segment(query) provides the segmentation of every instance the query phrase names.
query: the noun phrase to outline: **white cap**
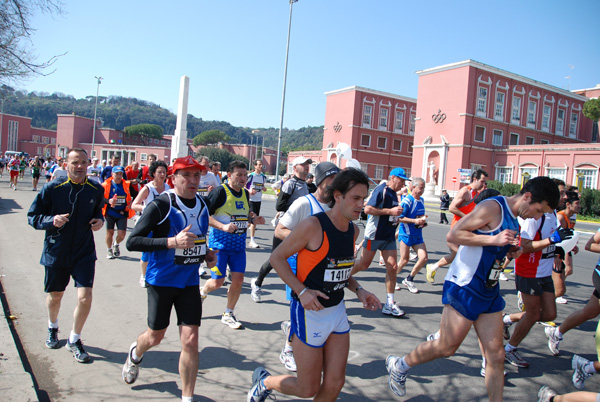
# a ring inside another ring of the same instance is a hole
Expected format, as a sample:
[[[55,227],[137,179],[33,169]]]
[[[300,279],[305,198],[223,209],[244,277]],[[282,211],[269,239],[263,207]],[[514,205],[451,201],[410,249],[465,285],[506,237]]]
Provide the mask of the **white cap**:
[[[306,162],[311,163],[312,163],[312,160],[308,158],[300,156],[298,157],[297,157],[293,160],[292,165],[293,166],[305,164]]]

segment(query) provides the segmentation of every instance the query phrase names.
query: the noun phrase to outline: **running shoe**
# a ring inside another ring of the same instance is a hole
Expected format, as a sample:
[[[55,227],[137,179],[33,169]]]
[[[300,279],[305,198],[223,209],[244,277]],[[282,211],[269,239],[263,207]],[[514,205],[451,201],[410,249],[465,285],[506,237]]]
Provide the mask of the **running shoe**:
[[[508,281],[508,277],[505,277],[507,276],[503,273],[505,272],[501,272],[499,276],[499,280],[504,281]]]
[[[568,302],[568,300],[564,297],[560,296],[555,299],[556,304],[567,304]]]
[[[141,275],[139,281],[139,283],[140,287],[145,288],[147,287],[145,276],[146,275]]]
[[[389,355],[386,359],[386,367],[389,374],[388,383],[390,390],[399,396],[404,396],[406,393],[405,384],[407,376],[407,373],[400,371],[397,367],[397,363],[401,358],[397,356]]]
[[[419,292],[414,283],[414,281],[409,281],[405,278],[402,282],[403,285],[406,286],[410,293],[416,294]]]
[[[251,297],[254,302],[261,302],[262,296],[262,290],[260,286],[256,285],[256,278],[251,280]]]
[[[390,315],[398,317],[404,316],[406,314],[405,313],[396,303],[392,304],[386,303],[382,308],[382,313],[386,315]]]
[[[57,335],[59,331],[58,328],[48,328],[48,337],[46,341],[45,340],[46,347],[52,349],[56,349],[60,347],[59,342],[58,336]]]
[[[509,329],[512,324],[506,324],[503,320],[503,336],[505,340],[509,340],[510,338],[510,333]],[[503,318],[509,314],[504,313],[503,316]]]
[[[439,329],[436,333],[434,333],[427,335],[426,340],[426,341],[430,342],[435,340],[438,339],[439,339],[440,335]]]
[[[248,245],[248,247],[255,249],[260,248],[260,247],[256,242],[252,241],[250,241]]]
[[[267,389],[264,384],[264,380],[271,374],[262,367],[257,367],[253,373],[252,377],[252,381],[253,385],[247,395],[247,402],[263,402],[271,395],[272,391]]]
[[[112,249],[108,249],[107,251],[107,255],[106,258],[109,259],[114,259],[115,257],[113,253],[113,250]]]
[[[522,297],[521,291],[518,291],[518,298],[517,305],[519,310],[523,312],[524,310],[525,312],[525,306]]]
[[[293,353],[290,349],[290,351],[286,351],[285,348],[281,350],[280,357],[280,361],[285,367],[288,371],[296,372],[298,370],[297,369]]]
[[[538,401],[536,402],[549,402],[551,398],[557,395],[557,393],[553,390],[548,387],[549,386],[543,385],[538,392]]]
[[[221,323],[222,323],[229,326],[230,328],[235,329],[241,329],[242,327],[242,323],[238,321],[233,312],[229,313],[226,312],[222,314]]]
[[[414,261],[418,259],[418,256],[416,252],[413,252],[412,249],[409,253],[409,259],[410,261]]]
[[[120,251],[119,244],[115,242],[113,245],[112,250],[113,248],[113,253],[114,257],[119,257],[120,255]]]
[[[556,328],[554,327],[547,327],[543,330],[545,334],[548,339],[548,347],[554,356],[558,356],[559,354],[559,345],[562,340],[562,336],[560,338],[556,336]]]
[[[436,272],[437,272],[434,268],[434,264],[427,264],[426,267],[426,278],[429,283],[434,283],[435,279]]]
[[[203,304],[207,297],[207,295],[202,295],[201,293],[201,304]]]
[[[398,283],[396,283],[395,288],[396,291],[400,291],[401,289],[400,284]]]
[[[523,368],[527,368],[529,366],[529,362],[528,362],[522,358],[521,357],[518,352],[518,349],[514,349],[511,351],[505,351],[505,360],[509,363],[517,367]]]
[[[130,346],[128,353],[128,356],[122,370],[122,377],[125,383],[129,384],[133,384],[136,380],[138,376],[139,372],[139,365],[142,361],[143,357],[136,363],[132,357],[132,351],[137,347],[137,342],[133,342]]]
[[[385,262],[383,258],[384,257],[380,257],[379,261],[379,265],[381,266],[385,266]]]
[[[585,381],[593,374],[591,373],[587,373],[584,369],[586,365],[590,363],[590,361],[578,355],[574,355],[572,359],[572,367],[574,371],[572,378],[573,385],[579,390],[584,390],[585,385]]]
[[[287,320],[281,323],[281,327],[287,342],[287,338],[291,325],[291,321]]]
[[[74,357],[77,362],[82,363],[88,363],[91,359],[89,355],[85,350],[80,339],[72,345],[67,339],[66,348],[67,349],[72,352]]]

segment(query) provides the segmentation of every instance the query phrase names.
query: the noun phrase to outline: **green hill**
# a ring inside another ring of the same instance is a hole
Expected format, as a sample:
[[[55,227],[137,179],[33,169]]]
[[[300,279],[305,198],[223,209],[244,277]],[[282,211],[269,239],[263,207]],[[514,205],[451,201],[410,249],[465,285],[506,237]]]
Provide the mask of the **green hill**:
[[[95,96],[88,96],[83,99],[76,99],[72,96],[57,92],[51,94],[40,92],[32,92],[28,93],[16,90],[9,86],[3,85],[0,89],[0,98],[4,99],[4,113],[30,117],[34,127],[56,129],[56,114],[74,114],[92,119],[94,115]],[[161,126],[166,134],[173,134],[176,124],[176,115],[154,103],[134,98],[116,96],[100,97],[98,99],[98,107],[97,118],[103,120],[103,126],[121,130],[128,126],[142,123],[155,124]],[[265,136],[265,146],[277,147],[278,129],[272,127],[268,128],[258,128],[236,127],[227,122],[221,121],[207,121],[188,114],[188,136],[192,138],[205,131],[215,129],[225,132],[231,139],[230,143],[243,143],[250,144],[252,140],[252,129],[260,130],[259,136]],[[323,127],[308,127],[293,130],[284,129],[282,133],[282,151],[322,149]]]

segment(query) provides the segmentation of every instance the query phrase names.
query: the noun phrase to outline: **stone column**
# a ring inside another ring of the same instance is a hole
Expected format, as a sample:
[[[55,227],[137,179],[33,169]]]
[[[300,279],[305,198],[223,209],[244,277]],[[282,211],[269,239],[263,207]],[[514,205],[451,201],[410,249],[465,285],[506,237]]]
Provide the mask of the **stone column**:
[[[171,145],[171,160],[174,158],[183,157],[188,155],[187,136],[187,124],[189,84],[189,77],[183,75],[180,80],[180,86],[176,127]]]

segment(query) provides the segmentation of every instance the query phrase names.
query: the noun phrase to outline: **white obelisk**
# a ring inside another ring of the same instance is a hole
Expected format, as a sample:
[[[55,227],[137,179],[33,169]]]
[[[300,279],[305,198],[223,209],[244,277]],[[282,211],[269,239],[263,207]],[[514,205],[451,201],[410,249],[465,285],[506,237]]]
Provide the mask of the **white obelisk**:
[[[187,135],[187,117],[189,86],[189,77],[183,75],[180,80],[180,86],[176,127],[172,142],[171,159],[176,158],[188,156]]]

